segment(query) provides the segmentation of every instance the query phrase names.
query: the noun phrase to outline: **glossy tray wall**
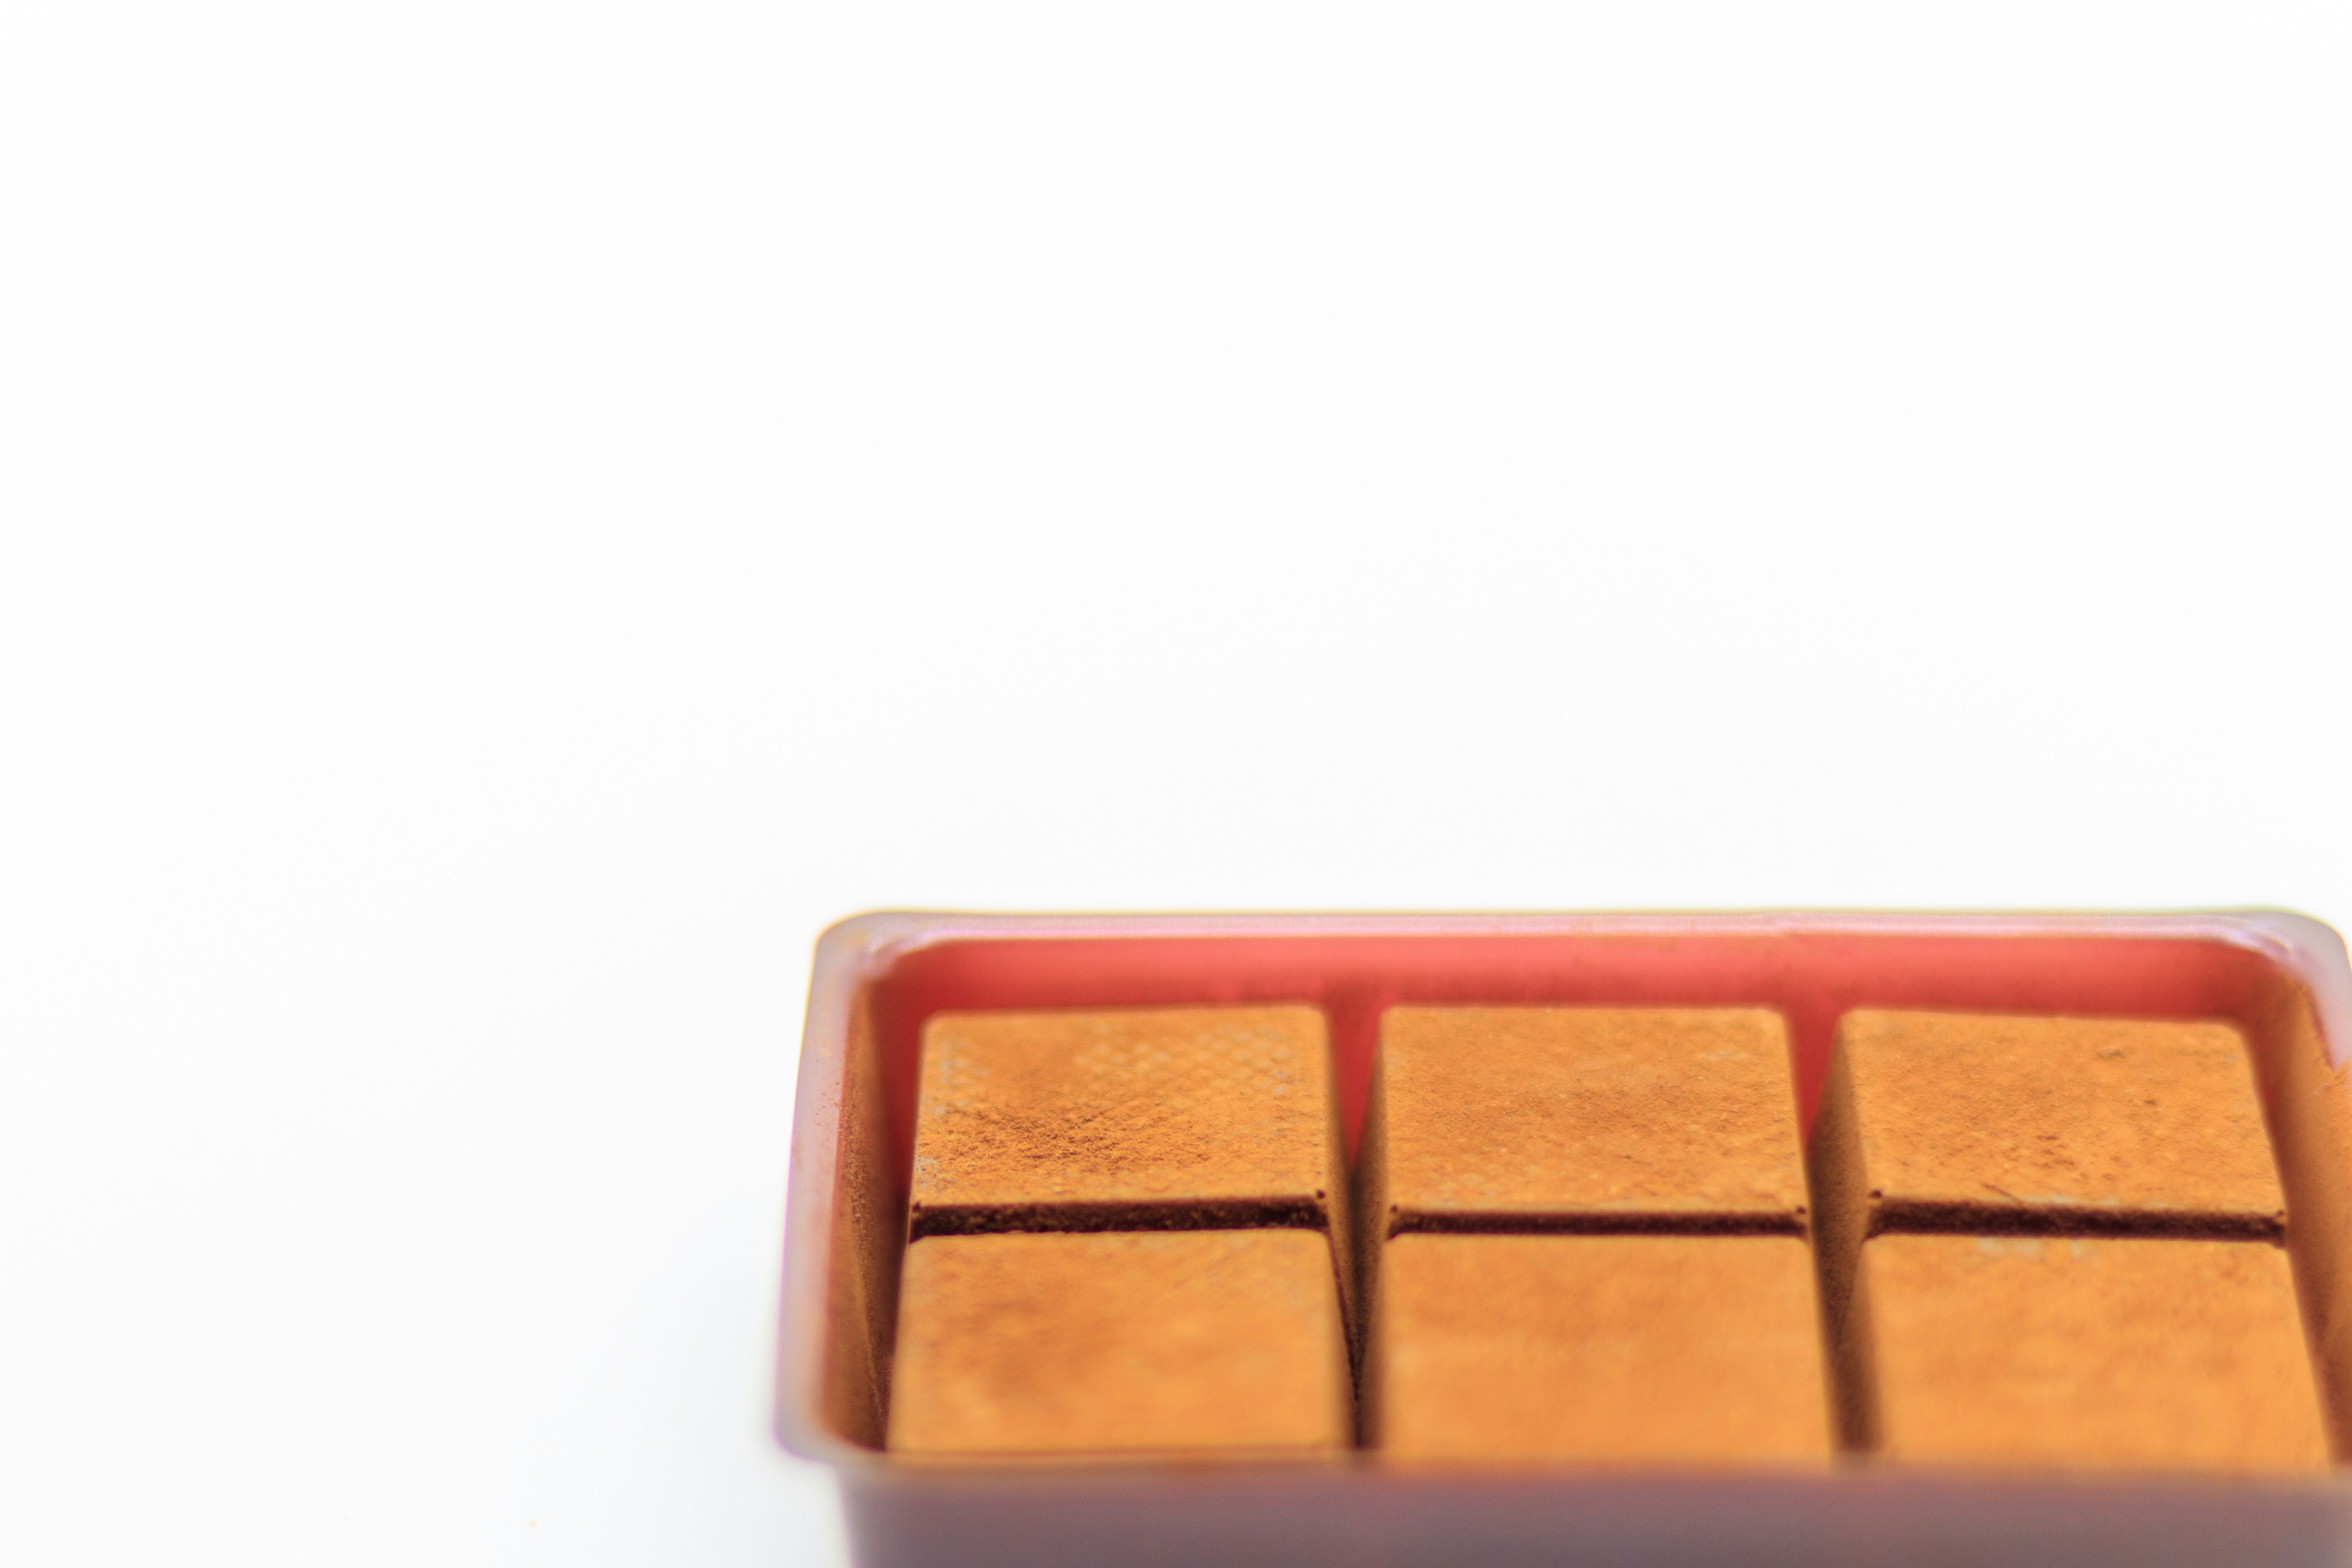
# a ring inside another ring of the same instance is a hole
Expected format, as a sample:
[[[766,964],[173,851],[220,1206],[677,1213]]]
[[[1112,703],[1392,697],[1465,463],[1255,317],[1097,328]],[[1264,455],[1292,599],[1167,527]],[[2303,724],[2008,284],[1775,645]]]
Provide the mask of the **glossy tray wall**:
[[[1327,1474],[1228,1468],[908,1466],[882,1452],[921,1024],[937,1010],[1301,1001],[1322,1006],[1330,1023],[1343,1126],[1354,1153],[1381,1010],[1397,1002],[1769,1005],[1789,1019],[1801,1114],[1809,1131],[1840,1014],[1859,1005],[2234,1020],[2247,1034],[2288,1200],[2291,1257],[2341,1463],[2352,1427],[2352,1102],[2338,1061],[2352,1035],[2352,974],[2335,932],[2299,916],[2263,913],[2148,916],[1895,916],[1892,915],[1031,917],[899,914],[864,916],[828,931],[816,955],[795,1122],[776,1419],[786,1446],[839,1468],[861,1562],[1091,1561],[1164,1551],[1167,1561],[1452,1561],[1469,1539],[1492,1561],[1587,1546],[1611,1554],[1733,1550],[1741,1560],[1839,1560],[1843,1539],[1858,1559],[1995,1533],[2000,1552],[2074,1558],[2097,1542],[2141,1537],[2134,1556],[2183,1552],[2209,1528],[2229,1534],[2237,1560],[2339,1559],[2333,1543],[2352,1529],[2352,1496],[2342,1484],[2048,1483],[1845,1471],[1824,1478],[1751,1479],[1581,1474],[1411,1477],[1367,1464]]]

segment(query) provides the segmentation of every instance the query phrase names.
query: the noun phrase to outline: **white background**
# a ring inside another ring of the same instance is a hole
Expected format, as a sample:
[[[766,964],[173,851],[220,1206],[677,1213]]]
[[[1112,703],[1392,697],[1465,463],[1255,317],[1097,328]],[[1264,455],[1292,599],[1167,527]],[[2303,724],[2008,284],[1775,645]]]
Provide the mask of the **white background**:
[[[0,21],[0,1556],[24,1563],[779,1564],[838,1560],[831,1489],[765,1436],[792,1072],[809,945],[828,921],[864,908],[2286,907],[2351,920],[2352,27],[2342,6],[1625,7],[1620,12],[1070,6],[111,5],[15,3]]]

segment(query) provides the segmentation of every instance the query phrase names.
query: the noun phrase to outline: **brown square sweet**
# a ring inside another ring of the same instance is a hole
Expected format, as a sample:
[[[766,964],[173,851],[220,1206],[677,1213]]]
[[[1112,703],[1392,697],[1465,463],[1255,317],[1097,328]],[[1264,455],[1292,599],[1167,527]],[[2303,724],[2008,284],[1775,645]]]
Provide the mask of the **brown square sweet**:
[[[1141,1213],[1151,1226],[1274,1224],[1328,1226],[1340,1217],[1341,1163],[1325,1020],[1316,1008],[1294,1005],[935,1015],[923,1030],[909,1226],[913,1237],[977,1230],[1076,1228],[1089,1222],[1128,1226]]]
[[[1414,1235],[1387,1244],[1368,1364],[1368,1413],[1382,1457],[1397,1462],[1695,1466],[1824,1466],[1833,1454],[1811,1260],[1803,1240],[1783,1237]]]
[[[1997,1230],[2022,1212],[2109,1226],[2131,1215],[2181,1233],[2277,1236],[2284,1205],[2242,1037],[2227,1023],[1994,1016],[1862,1010],[1843,1018],[1824,1121],[1846,1114],[1828,1102],[1850,1096],[1852,1180],[1871,1213],[1867,1229],[1951,1228],[1972,1221]]]
[[[1380,1066],[1367,1122],[1367,1181],[1385,1233],[1496,1222],[1566,1221],[1568,1228],[1777,1230],[1803,1235],[1807,1196],[1785,1029],[1778,1014],[1756,1008],[1395,1006],[1382,1016]]]
[[[1876,1417],[1881,1453],[1893,1462],[2000,1467],[2315,1472],[2329,1463],[2323,1420],[2285,1254],[2264,1241],[1885,1235],[1863,1248],[1863,1291],[1874,1326]]]
[[[1866,1446],[1876,1439],[1871,1310],[1858,1274],[1867,1237],[1899,1233],[2168,1236],[2187,1238],[2275,1238],[2284,1232],[2284,1203],[2242,1037],[2227,1023],[1863,1010],[1843,1016],[1810,1146],[1826,1321],[1844,1396],[1840,1414],[1849,1440]]]
[[[911,1456],[961,1457],[1218,1453],[1325,1456],[1347,1449],[1352,1428],[1348,1363],[1329,1255],[1322,1235],[1293,1229],[938,1236],[913,1243],[905,1257],[888,1429],[889,1448]]]

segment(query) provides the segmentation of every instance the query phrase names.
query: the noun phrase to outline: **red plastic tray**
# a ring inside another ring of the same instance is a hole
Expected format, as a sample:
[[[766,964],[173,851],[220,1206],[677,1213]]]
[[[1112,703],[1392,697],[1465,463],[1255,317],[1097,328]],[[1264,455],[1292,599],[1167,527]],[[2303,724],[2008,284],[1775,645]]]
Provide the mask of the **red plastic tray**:
[[[1790,1563],[2339,1562],[2352,1558],[2352,1489],[2346,1482],[1892,1472],[1858,1463],[1822,1475],[1752,1477],[1601,1470],[1424,1474],[1378,1466],[906,1464],[880,1450],[921,1024],[939,1010],[1302,1000],[1323,1007],[1330,1022],[1344,1130],[1354,1152],[1381,1009],[1396,1002],[1758,1005],[1789,1019],[1801,1110],[1809,1129],[1839,1014],[1859,1005],[2234,1020],[2250,1040],[2288,1197],[2290,1250],[2343,1462],[2352,1368],[2352,1109],[2340,1068],[2352,1039],[2352,969],[2333,930],[2299,915],[2262,911],[2179,914],[1933,915],[1791,912],[1649,915],[861,916],[828,930],[817,949],[796,1100],[777,1389],[777,1432],[787,1447],[837,1469],[856,1557],[864,1565],[1242,1563],[1380,1564],[1592,1561]]]

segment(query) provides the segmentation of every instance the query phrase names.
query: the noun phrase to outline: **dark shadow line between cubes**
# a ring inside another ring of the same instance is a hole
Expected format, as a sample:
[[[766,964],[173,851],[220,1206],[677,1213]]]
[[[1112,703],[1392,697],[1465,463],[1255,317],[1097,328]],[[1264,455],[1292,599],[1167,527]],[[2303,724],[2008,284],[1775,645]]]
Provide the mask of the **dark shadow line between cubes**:
[[[1532,1214],[1522,1212],[1407,1212],[1391,1213],[1385,1234],[1391,1238],[1407,1235],[1643,1236],[1668,1237],[1783,1237],[1803,1239],[1808,1234],[1804,1215],[1791,1211],[1761,1213],[1708,1212],[1668,1212]]]
[[[1312,1198],[1159,1202],[1093,1202],[979,1205],[912,1205],[909,1212],[908,1241],[937,1236],[1256,1229],[1303,1229],[1324,1233],[1328,1227],[1321,1204]]]
[[[2077,1205],[2021,1205],[1876,1199],[1873,1204],[1865,1236],[1944,1235],[1995,1237],[2249,1241],[2284,1244],[2287,1219],[2284,1212],[2108,1209]]]

